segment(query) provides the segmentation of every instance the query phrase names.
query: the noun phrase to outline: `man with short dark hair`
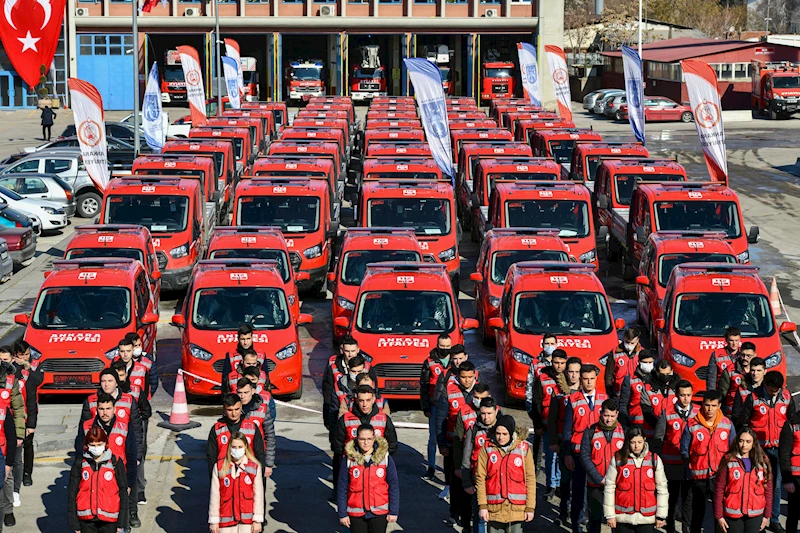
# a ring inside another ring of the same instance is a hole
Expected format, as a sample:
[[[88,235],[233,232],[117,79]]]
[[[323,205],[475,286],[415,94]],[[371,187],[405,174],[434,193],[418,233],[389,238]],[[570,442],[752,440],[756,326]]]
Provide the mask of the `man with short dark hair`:
[[[553,442],[547,429],[548,420],[553,400],[560,392],[565,393],[569,388],[565,373],[567,366],[567,353],[561,349],[554,349],[550,355],[551,364],[542,368],[533,383],[531,400],[528,406],[528,413],[532,421],[535,434],[542,438],[545,461],[545,475],[546,487],[545,498],[550,499],[560,485],[561,474],[558,462],[558,454],[551,450],[551,444],[557,444],[557,440]]]
[[[481,522],[478,514],[477,493],[475,482],[475,472],[480,451],[490,440],[490,434],[496,423],[501,410],[492,396],[481,399],[478,409],[478,417],[475,424],[466,431],[463,440],[463,447],[460,466],[461,470],[461,478],[463,490],[469,495],[472,507],[472,532],[480,531],[485,532],[486,526],[485,522]]]
[[[735,423],[738,423],[745,402],[750,395],[757,390],[762,387],[766,371],[766,363],[762,358],[755,356],[749,360],[749,371],[740,384],[733,399],[733,405],[730,417]]]
[[[323,399],[323,421],[328,431],[333,431],[339,416],[339,409],[343,395],[347,393],[339,387],[343,378],[350,376],[349,361],[355,357],[360,356],[363,361],[365,371],[370,373],[377,383],[375,372],[367,358],[360,350],[358,343],[352,336],[347,335],[339,341],[339,353],[330,357],[323,373],[322,391]],[[355,375],[352,376],[354,382]],[[354,387],[354,383],[350,384]]]
[[[624,377],[619,396],[619,417],[622,424],[626,427],[638,426],[643,428],[647,439],[652,438],[654,433],[654,426],[645,426],[642,405],[642,397],[647,395],[647,391],[652,389],[651,385],[652,373],[654,369],[654,354],[649,350],[641,350],[638,355],[638,364],[633,374]]]
[[[614,455],[623,447],[625,440],[625,432],[618,420],[620,409],[616,401],[612,399],[608,399],[602,402],[599,420],[584,432],[581,440],[580,459],[586,474],[588,489],[588,495],[587,499],[589,515],[588,533],[600,533],[601,527],[604,520],[603,509],[603,490],[605,474],[609,464],[614,460]]]
[[[618,346],[607,356],[604,377],[605,389],[610,397],[616,398],[620,394],[623,381],[626,376],[632,376],[638,366],[638,357],[642,347],[640,343],[640,333],[638,328],[634,327],[627,327],[624,332],[622,340]]]
[[[437,346],[432,349],[428,357],[422,364],[420,378],[420,398],[422,411],[429,421],[429,432],[427,450],[427,462],[428,466],[425,477],[431,480],[435,478],[437,441],[437,430],[436,425],[437,415],[436,411],[437,403],[434,398],[437,382],[450,364],[450,354],[452,346],[452,340],[447,333],[441,333],[437,339]]]
[[[265,477],[270,477],[275,464],[276,448],[276,437],[274,423],[267,404],[260,395],[256,393],[256,388],[247,377],[242,377],[237,384],[237,393],[242,403],[242,417],[253,422],[256,426],[261,434],[265,449],[265,459],[266,463],[262,465]]]
[[[571,444],[562,440],[564,431],[566,411],[570,400],[570,395],[579,390],[581,385],[580,376],[583,365],[580,359],[576,357],[569,357],[566,363],[566,369],[563,373],[566,383],[559,381],[559,389],[553,392],[555,396],[551,402],[547,425],[547,432],[551,451],[558,454],[558,466],[560,474],[560,483],[558,493],[560,501],[559,508],[559,517],[554,521],[557,526],[566,526],[568,519],[568,504],[571,498],[572,476],[572,471],[566,468],[565,457],[571,454]]]
[[[717,349],[712,352],[707,365],[706,382],[706,390],[718,390],[721,382],[725,382],[722,377],[727,373],[726,381],[729,383],[731,371],[732,373],[740,356],[741,338],[741,332],[739,328],[731,326],[726,329],[725,336],[725,346]],[[720,389],[721,398],[724,399],[728,391]]]
[[[223,397],[223,415],[214,425],[211,429],[207,441],[207,458],[209,473],[209,478],[218,461],[226,457],[231,436],[236,432],[240,432],[245,436],[253,454],[261,465],[268,465],[263,438],[255,423],[243,416],[242,402],[238,395],[228,394]]]
[[[734,363],[734,368],[728,372],[725,372],[720,376],[718,389],[723,399],[723,412],[727,415],[732,417],[732,412],[737,395],[741,394],[745,397],[748,395],[741,389],[748,389],[750,366],[751,361],[756,357],[756,348],[754,343],[748,341],[741,343],[739,350],[739,356]]]

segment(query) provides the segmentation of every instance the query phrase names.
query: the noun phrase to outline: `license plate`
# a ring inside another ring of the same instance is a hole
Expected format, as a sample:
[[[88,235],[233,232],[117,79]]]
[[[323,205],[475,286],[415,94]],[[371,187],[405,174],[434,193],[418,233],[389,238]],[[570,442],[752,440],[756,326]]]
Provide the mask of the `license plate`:
[[[57,374],[53,377],[55,385],[92,385],[92,376],[85,374]]]
[[[409,392],[418,392],[420,384],[419,380],[385,380],[383,389],[387,391],[402,392],[408,391]]]

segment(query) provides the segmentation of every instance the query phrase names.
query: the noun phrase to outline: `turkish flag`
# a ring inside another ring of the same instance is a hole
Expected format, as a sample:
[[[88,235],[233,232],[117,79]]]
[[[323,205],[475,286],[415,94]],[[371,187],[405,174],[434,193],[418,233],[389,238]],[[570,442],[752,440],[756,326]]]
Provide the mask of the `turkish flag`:
[[[45,74],[51,65],[58,43],[65,11],[66,0],[3,0],[3,15],[0,19],[0,36],[5,50],[15,70],[29,86],[36,87],[41,76],[40,67],[45,66]]]

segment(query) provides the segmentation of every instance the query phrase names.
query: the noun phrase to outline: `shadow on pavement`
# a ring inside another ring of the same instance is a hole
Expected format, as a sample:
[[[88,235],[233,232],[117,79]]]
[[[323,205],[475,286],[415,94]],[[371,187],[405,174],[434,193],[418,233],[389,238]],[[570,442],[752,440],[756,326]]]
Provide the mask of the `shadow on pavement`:
[[[62,531],[66,529],[67,517],[67,488],[71,469],[75,456],[75,452],[70,452],[70,459],[65,461],[65,465],[60,474],[48,487],[46,492],[41,496],[45,511],[44,516],[39,517],[36,521],[39,531]]]
[[[208,531],[207,519],[208,513],[209,489],[210,478],[205,457],[205,440],[201,441],[186,433],[177,434],[176,443],[183,457],[175,462],[176,479],[173,485],[171,499],[174,506],[159,505],[156,510],[156,523],[162,531]]]

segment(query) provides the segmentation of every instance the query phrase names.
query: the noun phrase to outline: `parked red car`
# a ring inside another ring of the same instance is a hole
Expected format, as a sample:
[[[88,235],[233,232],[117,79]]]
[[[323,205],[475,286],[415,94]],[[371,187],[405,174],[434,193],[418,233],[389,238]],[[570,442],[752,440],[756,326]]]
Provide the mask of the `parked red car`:
[[[645,96],[644,107],[646,121],[679,121],[687,123],[693,121],[693,114],[690,106],[678,103],[668,98],[655,96],[651,97]],[[623,103],[615,114],[616,121],[623,121],[628,120],[628,105]]]

